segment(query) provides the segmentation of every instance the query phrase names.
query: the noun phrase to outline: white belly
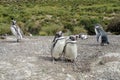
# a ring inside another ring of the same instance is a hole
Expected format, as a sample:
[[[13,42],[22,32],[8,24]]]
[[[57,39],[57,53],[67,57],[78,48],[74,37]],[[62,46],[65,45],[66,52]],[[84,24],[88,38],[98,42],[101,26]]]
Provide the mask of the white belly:
[[[83,39],[87,39],[87,35],[81,35],[82,40]]]
[[[77,45],[75,44],[68,43],[65,48],[65,58],[71,60],[75,60],[77,56]]]
[[[13,32],[14,37],[15,35],[17,39],[22,39],[22,35],[20,31],[20,28],[19,28],[15,30],[16,26],[13,27],[13,26],[10,27],[12,34]],[[16,30],[17,30],[17,31],[16,32]]]
[[[55,45],[55,46],[52,50],[52,57],[54,57],[56,59],[60,58],[63,52],[63,51],[65,44],[65,39],[61,39],[63,40],[58,40],[56,44]]]
[[[17,36],[17,33],[13,27],[10,27],[11,31],[13,34],[13,35]]]

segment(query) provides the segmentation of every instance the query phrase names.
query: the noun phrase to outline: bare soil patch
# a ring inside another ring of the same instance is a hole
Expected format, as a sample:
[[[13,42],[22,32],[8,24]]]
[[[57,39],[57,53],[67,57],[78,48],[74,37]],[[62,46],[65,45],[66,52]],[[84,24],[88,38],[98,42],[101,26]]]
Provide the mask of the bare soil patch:
[[[75,70],[73,70],[73,63],[60,60],[61,61],[56,61],[54,65],[52,62],[50,50],[51,46],[52,39],[53,41],[53,36],[44,36],[26,37],[19,43],[17,43],[14,36],[8,36],[7,39],[4,40],[0,39],[0,80],[119,80],[120,78],[120,36],[118,35],[110,35],[108,36],[110,43],[110,45],[104,46],[100,46],[99,43],[96,42],[96,40],[95,36],[89,36],[87,40],[83,40],[79,39],[77,42],[78,48],[78,55],[76,63],[77,63],[77,66]]]

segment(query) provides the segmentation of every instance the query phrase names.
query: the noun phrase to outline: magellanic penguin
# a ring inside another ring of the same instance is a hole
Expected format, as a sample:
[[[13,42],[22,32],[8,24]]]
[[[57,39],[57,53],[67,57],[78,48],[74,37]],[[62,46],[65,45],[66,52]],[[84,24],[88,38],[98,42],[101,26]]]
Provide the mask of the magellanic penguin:
[[[98,43],[100,39],[101,41],[101,46],[106,45],[104,44],[109,44],[108,38],[106,32],[105,32],[100,24],[96,24],[95,26],[95,30],[97,41]]]
[[[81,38],[83,40],[88,39],[88,38],[87,34],[79,34],[79,38]]]
[[[76,36],[75,35],[71,35],[67,41],[66,39],[66,42],[64,50],[64,56],[66,60],[69,60],[73,62],[76,60],[77,56],[77,45]]]
[[[58,31],[60,32],[57,32],[52,43],[53,43],[52,46],[51,51],[51,55],[53,59],[53,61],[56,60],[60,59],[61,55],[62,57],[64,47],[65,45],[65,38],[61,35],[63,35],[62,31]]]
[[[16,23],[16,21],[12,19],[12,23],[11,28],[10,26],[11,31],[16,38],[17,38],[17,42],[19,42],[23,37],[23,33],[19,27]]]

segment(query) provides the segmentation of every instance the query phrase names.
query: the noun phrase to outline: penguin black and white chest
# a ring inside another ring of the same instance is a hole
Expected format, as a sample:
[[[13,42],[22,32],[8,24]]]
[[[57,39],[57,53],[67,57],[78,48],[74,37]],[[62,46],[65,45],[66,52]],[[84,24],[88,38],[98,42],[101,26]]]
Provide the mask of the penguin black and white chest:
[[[68,40],[67,39],[65,47],[65,51],[64,55],[65,59],[73,61],[75,61],[75,60],[77,57],[77,45],[76,36],[70,36]]]
[[[58,31],[60,32],[57,32],[53,41],[53,42],[51,50],[51,55],[54,59],[58,59],[62,56],[64,47],[65,45],[65,39],[62,35],[62,31]]]
[[[17,42],[23,38],[22,32],[20,28],[18,28],[20,27],[16,25],[16,21],[14,20],[12,20],[12,24],[10,28],[12,33],[13,33],[13,35],[17,38]]]
[[[98,43],[100,39],[101,41],[101,45],[108,44],[109,44],[108,38],[106,32],[105,32],[100,24],[96,24],[95,26],[95,30],[97,41]]]

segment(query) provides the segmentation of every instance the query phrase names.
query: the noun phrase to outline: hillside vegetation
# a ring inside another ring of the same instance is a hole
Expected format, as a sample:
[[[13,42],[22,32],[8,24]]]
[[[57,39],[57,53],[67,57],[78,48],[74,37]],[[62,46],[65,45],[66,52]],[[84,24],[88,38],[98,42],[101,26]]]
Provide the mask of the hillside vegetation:
[[[66,34],[67,35],[72,33],[73,34],[83,33],[94,34],[94,24],[99,23],[105,28],[103,29],[113,32],[113,30],[110,28],[109,28],[112,21],[116,17],[119,19],[118,17],[120,13],[120,1],[118,0],[76,0],[22,0],[12,0],[8,1],[4,0],[0,0],[0,34],[6,34],[4,33],[11,34],[10,28],[9,28],[11,24],[11,19],[12,17],[16,19],[18,24],[26,35],[30,34],[30,33],[34,35],[41,35],[46,36],[53,35],[56,31],[61,30],[65,32]],[[118,23],[114,23],[116,24],[120,23],[120,19],[119,22],[117,19]],[[113,24],[112,27],[113,28],[114,28]],[[116,31],[116,30],[114,31],[115,33]]]

